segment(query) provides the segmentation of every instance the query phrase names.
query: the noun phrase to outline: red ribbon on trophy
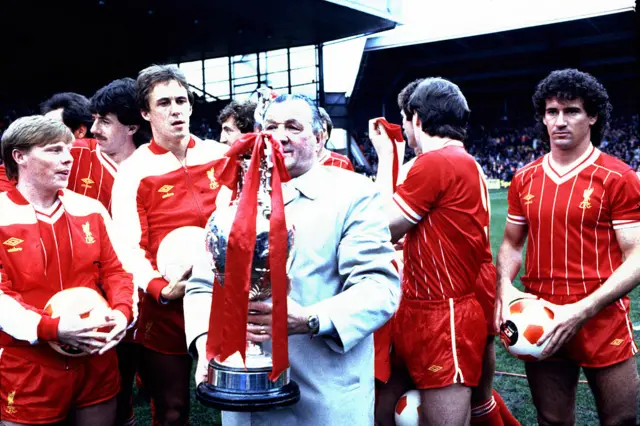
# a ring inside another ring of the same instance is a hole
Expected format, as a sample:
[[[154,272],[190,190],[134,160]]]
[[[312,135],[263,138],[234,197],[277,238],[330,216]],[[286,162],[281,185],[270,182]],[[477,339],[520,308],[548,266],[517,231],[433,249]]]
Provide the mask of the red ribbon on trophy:
[[[375,123],[382,126],[387,134],[391,140],[393,144],[393,163],[392,167],[393,189],[394,193],[395,191],[399,174],[399,152],[398,143],[404,142],[404,139],[401,126],[396,124],[389,123],[385,118],[381,117],[376,119],[375,118]]]
[[[274,381],[288,368],[287,290],[288,286],[286,270],[288,237],[281,183],[289,181],[290,177],[284,163],[282,144],[268,133],[252,133],[244,135],[232,145],[226,155],[229,159],[216,175],[217,181],[235,191],[237,187],[241,169],[241,155],[251,152],[251,160],[245,176],[236,215],[228,239],[224,286],[214,285],[207,345],[207,359],[217,358],[222,361],[238,351],[246,363],[246,339],[251,270],[256,238],[256,224],[258,195],[260,183],[260,161],[264,154],[267,141],[271,146],[271,207],[269,241],[269,266],[273,306],[272,313],[272,352],[273,366],[269,378]]]

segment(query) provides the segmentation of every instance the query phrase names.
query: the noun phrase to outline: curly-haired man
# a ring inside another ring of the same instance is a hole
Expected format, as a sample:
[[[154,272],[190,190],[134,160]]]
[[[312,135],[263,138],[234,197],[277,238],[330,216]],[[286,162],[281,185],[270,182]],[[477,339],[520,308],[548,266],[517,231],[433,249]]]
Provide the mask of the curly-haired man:
[[[543,354],[551,357],[539,362],[526,362],[526,371],[540,425],[566,425],[575,423],[575,400],[580,368],[584,371],[595,398],[601,425],[636,425],[638,376],[634,355],[638,350],[634,342],[629,315],[629,299],[626,295],[640,282],[640,181],[630,166],[596,149],[608,122],[611,106],[605,88],[592,75],[572,69],[553,72],[540,82],[533,97],[536,117],[544,129],[543,135],[550,143],[551,152],[518,170],[512,182],[508,196],[509,208],[504,237],[497,259],[498,280],[497,285],[496,326],[506,317],[509,302],[519,297],[537,296],[547,301],[554,314],[555,325],[537,340],[539,345],[548,341]],[[521,266],[521,253],[527,240],[525,272],[522,278],[526,293],[519,292],[512,284]]]

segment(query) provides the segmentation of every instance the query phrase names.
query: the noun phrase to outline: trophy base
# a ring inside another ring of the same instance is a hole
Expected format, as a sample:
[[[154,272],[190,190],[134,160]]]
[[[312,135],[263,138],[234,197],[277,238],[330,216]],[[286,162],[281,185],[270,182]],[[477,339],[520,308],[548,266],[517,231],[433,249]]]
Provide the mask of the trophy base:
[[[241,412],[250,412],[265,411],[277,408],[284,407],[297,403],[300,398],[300,391],[297,383],[291,381],[290,383],[278,389],[259,393],[245,393],[235,392],[213,386],[202,382],[196,389],[196,398],[203,405],[224,411]]]
[[[264,411],[287,406],[297,403],[300,399],[300,392],[298,384],[290,380],[290,369],[284,371],[275,382],[269,381],[270,367],[256,368],[241,368],[224,365],[215,361],[210,361],[208,380],[197,386],[196,393],[197,400],[204,405],[225,411],[244,412]]]

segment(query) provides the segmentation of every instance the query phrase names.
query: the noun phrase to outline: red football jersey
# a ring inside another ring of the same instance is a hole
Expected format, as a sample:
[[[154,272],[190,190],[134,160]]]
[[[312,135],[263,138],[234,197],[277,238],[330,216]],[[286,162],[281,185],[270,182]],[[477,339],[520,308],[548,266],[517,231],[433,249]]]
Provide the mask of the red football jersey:
[[[14,188],[15,187],[15,183],[11,181],[7,178],[6,171],[4,164],[0,164],[0,192],[3,192],[8,191]]]
[[[352,171],[354,171],[353,166],[348,157],[329,150],[325,150],[325,155],[320,159],[320,163],[325,166],[332,166]]]
[[[640,226],[640,180],[631,168],[620,160],[603,153],[592,146],[575,164],[571,170],[562,175],[555,171],[550,163],[548,154],[519,170],[514,177],[509,192],[508,222],[529,227],[526,253],[525,270],[522,281],[525,286],[543,294],[573,295],[590,293],[601,285],[622,263],[623,255],[616,239],[615,229]]]
[[[118,167],[118,165],[103,152],[95,139],[78,139],[73,143],[71,151],[74,161],[69,179],[68,188],[75,192],[100,201],[108,211],[111,211],[111,205],[112,189]]]
[[[417,225],[407,233],[404,248],[403,297],[411,299],[439,299],[462,296],[473,293],[482,262],[487,255],[489,218],[487,186],[480,168],[459,142],[451,142],[440,149],[422,154],[418,157],[403,184],[398,186],[394,199],[406,218]]]

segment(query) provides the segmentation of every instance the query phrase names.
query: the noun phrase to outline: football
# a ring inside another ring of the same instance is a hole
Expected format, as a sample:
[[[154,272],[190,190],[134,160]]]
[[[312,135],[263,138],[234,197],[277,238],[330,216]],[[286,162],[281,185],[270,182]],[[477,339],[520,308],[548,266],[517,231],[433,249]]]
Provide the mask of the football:
[[[109,303],[96,291],[87,287],[76,287],[62,290],[51,297],[45,306],[44,312],[54,318],[64,315],[77,315],[82,318],[86,318],[93,315],[107,314],[110,310]],[[87,355],[87,353],[71,345],[59,342],[50,341],[49,344],[55,351],[63,355],[74,357],[78,357]],[[99,331],[104,332],[109,331],[100,329]]]
[[[512,355],[524,361],[536,361],[546,358],[541,354],[550,340],[539,346],[536,344],[539,339],[545,332],[553,327],[554,323],[554,313],[547,305],[544,300],[529,298],[521,298],[513,301],[509,304],[509,313],[501,326],[500,335],[501,340],[508,352]]]
[[[205,253],[205,241],[206,233],[204,228],[193,226],[186,226],[175,229],[167,234],[162,240],[158,248],[156,255],[156,262],[157,268],[160,273],[167,282],[181,279],[184,275],[193,265],[195,260]]]
[[[396,426],[418,426],[419,422],[421,403],[420,392],[417,390],[409,390],[400,398],[396,404],[395,411],[395,422]]]

